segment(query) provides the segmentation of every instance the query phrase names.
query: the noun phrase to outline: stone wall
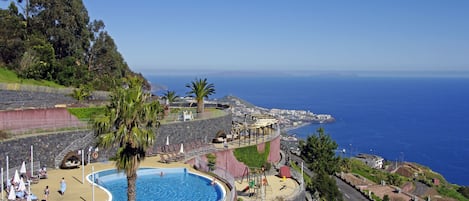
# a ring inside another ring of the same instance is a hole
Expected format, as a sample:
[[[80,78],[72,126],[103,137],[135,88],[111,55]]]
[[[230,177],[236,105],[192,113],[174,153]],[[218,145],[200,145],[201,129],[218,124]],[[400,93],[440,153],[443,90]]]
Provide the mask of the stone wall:
[[[226,133],[230,133],[232,124],[232,117],[231,113],[221,117],[208,119],[187,121],[185,122],[177,122],[163,125],[159,128],[155,146],[161,146],[165,145],[168,136],[170,144],[179,144],[185,142],[189,142],[197,139],[202,140],[207,140],[207,142],[211,142],[212,139],[215,138],[217,132],[221,130]]]
[[[32,144],[34,153],[33,158],[34,162],[40,162],[42,167],[43,164],[49,167],[54,167],[55,158],[60,152],[68,147],[74,140],[83,138],[90,131],[72,131],[70,132],[66,132],[33,136],[25,138],[21,138],[0,142],[0,162],[2,167],[6,168],[6,156],[9,156],[9,168],[14,170],[15,167],[19,168],[24,160],[27,164],[26,166],[29,172],[30,166],[30,149]],[[86,144],[83,148],[88,146]],[[36,169],[40,167],[35,167]]]
[[[7,155],[9,156],[9,168],[19,167],[24,160],[29,164],[30,158],[30,146],[34,145],[34,162],[40,161],[42,165],[49,167],[55,168],[56,164],[55,160],[63,150],[75,151],[83,148],[87,154],[89,146],[94,146],[97,142],[82,142],[82,140],[91,131],[78,131],[55,133],[46,134],[10,140],[0,142],[0,166],[5,168],[6,164],[5,160]],[[166,137],[169,136],[170,144],[175,144],[183,142],[188,142],[197,139],[207,139],[208,141],[215,137],[216,133],[220,130],[227,132],[231,131],[232,118],[231,114],[225,114],[227,115],[216,118],[173,123],[163,125],[159,128],[158,133],[154,147],[156,151],[156,146],[163,146],[166,142]],[[115,149],[109,150],[101,150],[99,152],[99,157],[95,160],[100,161],[105,161],[115,154]],[[31,165],[27,165],[28,169]]]

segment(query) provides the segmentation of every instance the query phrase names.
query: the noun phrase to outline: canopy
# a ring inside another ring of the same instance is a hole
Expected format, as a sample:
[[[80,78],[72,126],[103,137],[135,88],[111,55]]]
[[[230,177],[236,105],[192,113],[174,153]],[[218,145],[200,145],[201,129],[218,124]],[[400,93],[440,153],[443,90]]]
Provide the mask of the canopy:
[[[181,145],[179,153],[184,153],[183,143],[181,143]]]
[[[25,191],[26,189],[26,187],[24,182],[21,178],[19,183],[18,190],[21,191]]]
[[[20,178],[19,175],[18,170],[15,170],[15,173],[13,179],[13,183],[18,184],[20,182]]]
[[[280,169],[280,174],[279,176],[283,178],[283,177],[290,178],[291,178],[291,175],[290,170],[288,166],[282,166]]]
[[[21,166],[20,171],[21,174],[25,174],[26,172],[26,168],[25,161],[23,161]]]
[[[16,197],[15,190],[13,185],[11,185],[10,190],[8,197],[8,200],[16,200]]]

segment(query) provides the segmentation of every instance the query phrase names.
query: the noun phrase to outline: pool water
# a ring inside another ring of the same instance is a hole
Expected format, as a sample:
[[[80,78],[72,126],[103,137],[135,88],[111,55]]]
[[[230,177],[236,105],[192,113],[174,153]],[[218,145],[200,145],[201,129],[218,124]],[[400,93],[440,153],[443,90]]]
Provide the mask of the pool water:
[[[189,172],[184,168],[142,168],[137,171],[137,193],[136,200],[139,201],[174,200],[183,201],[187,200],[214,201],[222,200],[224,197],[224,191],[220,185],[211,185],[211,179]],[[115,170],[108,170],[97,173],[96,177],[97,183],[107,189],[112,195],[114,201],[127,201],[127,180],[124,173],[119,173]],[[164,176],[160,176],[161,172],[163,172]]]

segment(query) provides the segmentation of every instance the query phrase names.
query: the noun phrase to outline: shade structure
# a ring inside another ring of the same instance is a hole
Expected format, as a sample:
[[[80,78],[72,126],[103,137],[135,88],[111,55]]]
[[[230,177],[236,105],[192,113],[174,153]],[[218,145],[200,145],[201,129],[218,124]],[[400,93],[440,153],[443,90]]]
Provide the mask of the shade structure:
[[[13,183],[19,184],[18,183],[20,182],[20,178],[19,175],[18,170],[15,170],[15,173],[13,179]]]
[[[11,185],[10,190],[8,197],[8,200],[16,200],[16,195],[15,190],[13,185]]]
[[[18,190],[21,191],[25,191],[26,189],[26,187],[24,182],[21,178],[19,183]]]
[[[166,141],[166,145],[169,145],[169,136],[167,136]]]
[[[283,178],[283,177],[287,178],[291,178],[291,175],[290,170],[288,166],[282,166],[280,169],[280,174],[279,176]]]
[[[183,143],[181,143],[180,149],[179,153],[184,153]]]
[[[20,171],[21,174],[25,174],[26,172],[26,168],[25,161],[23,161],[21,166]]]

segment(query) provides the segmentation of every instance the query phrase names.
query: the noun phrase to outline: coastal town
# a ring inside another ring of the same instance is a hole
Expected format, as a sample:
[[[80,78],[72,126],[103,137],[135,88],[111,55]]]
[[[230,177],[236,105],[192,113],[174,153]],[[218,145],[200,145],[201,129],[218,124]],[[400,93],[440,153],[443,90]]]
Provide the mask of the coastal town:
[[[233,96],[225,96],[217,101],[227,103],[232,106],[230,109],[233,116],[234,121],[242,122],[246,114],[255,115],[269,115],[278,120],[281,129],[288,130],[296,128],[305,125],[313,123],[330,123],[335,121],[335,119],[332,115],[328,114],[316,114],[310,111],[303,110],[299,110],[279,109],[275,108],[269,109],[253,105],[237,97]]]

